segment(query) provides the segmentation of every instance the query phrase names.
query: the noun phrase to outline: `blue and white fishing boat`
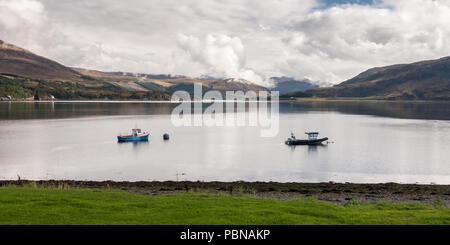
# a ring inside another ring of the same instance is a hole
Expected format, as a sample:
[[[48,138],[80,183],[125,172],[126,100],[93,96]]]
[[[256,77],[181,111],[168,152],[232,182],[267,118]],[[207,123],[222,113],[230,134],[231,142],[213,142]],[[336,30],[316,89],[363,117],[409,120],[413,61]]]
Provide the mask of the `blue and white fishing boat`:
[[[132,134],[128,135],[121,135],[117,136],[118,141],[121,142],[125,142],[144,141],[148,141],[149,135],[149,133],[140,129],[136,128],[135,128],[133,129],[132,130]]]

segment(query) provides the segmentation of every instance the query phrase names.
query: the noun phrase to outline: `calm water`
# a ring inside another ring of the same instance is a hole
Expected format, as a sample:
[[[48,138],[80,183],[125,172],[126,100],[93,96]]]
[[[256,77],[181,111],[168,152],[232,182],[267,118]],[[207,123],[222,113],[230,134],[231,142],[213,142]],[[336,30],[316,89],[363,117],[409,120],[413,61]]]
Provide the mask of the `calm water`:
[[[260,138],[260,127],[174,127],[170,120],[170,113],[176,105],[168,103],[126,103],[76,102],[36,103],[4,102],[0,104],[0,179],[17,179],[17,175],[29,179],[123,180],[176,180],[178,172],[186,174],[178,176],[180,180],[224,181],[243,180],[250,181],[313,182],[331,181],[340,182],[385,182],[450,184],[450,103],[360,102],[310,102],[280,103],[280,130],[276,137]],[[290,147],[283,144],[291,131],[297,132],[297,136],[308,130],[320,131],[320,136],[328,136],[333,143],[322,146],[302,146]],[[150,141],[146,143],[117,143],[116,134],[126,132],[136,125],[150,131]],[[161,135],[167,131],[172,138],[164,142]]]

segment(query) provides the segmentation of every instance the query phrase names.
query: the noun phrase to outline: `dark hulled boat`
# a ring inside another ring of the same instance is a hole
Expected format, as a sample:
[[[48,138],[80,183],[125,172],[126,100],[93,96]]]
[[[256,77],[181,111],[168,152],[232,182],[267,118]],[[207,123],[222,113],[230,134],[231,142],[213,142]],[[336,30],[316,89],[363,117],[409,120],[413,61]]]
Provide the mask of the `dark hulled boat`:
[[[304,133],[308,135],[308,139],[296,139],[295,135],[292,133],[291,132],[291,137],[286,140],[285,143],[287,145],[315,145],[320,144],[329,139],[326,137],[322,138],[318,138],[318,132],[305,132],[307,133]]]

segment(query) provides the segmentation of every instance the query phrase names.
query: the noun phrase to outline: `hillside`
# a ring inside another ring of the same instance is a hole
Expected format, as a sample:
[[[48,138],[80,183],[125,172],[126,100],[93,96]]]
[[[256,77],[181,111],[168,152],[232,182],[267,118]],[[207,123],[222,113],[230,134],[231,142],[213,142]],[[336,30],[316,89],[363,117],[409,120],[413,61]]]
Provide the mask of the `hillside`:
[[[409,64],[401,64],[375,68],[370,69],[348,80],[329,88],[322,88],[310,90],[303,93],[292,93],[287,96],[300,97],[340,97],[393,99],[431,100],[450,100],[450,57],[445,57],[440,59],[423,61]]]
[[[52,95],[55,99],[72,100],[170,100],[170,95],[164,92],[148,91],[132,91],[124,89],[116,85],[106,82],[89,81],[73,82],[68,82],[45,80],[34,80],[29,78],[12,75],[8,75],[0,74],[0,100],[48,100],[52,98]]]
[[[12,74],[37,79],[60,80],[80,80],[81,75],[77,72],[71,69],[49,59],[34,54],[29,51],[11,44],[6,43],[0,40],[0,73]]]
[[[152,74],[113,72],[104,72],[89,70],[78,68],[72,68],[86,77],[96,80],[105,80],[120,86],[137,86],[144,89],[155,91],[164,91],[170,93],[172,93],[178,90],[183,90],[188,92],[193,96],[194,87],[194,83],[200,83],[203,87],[203,93],[210,90],[217,90],[223,94],[227,91],[242,91],[246,92],[252,90],[256,92],[261,91],[265,91],[268,89],[243,79],[236,79],[232,78],[224,79],[196,78],[183,76],[159,75]]]

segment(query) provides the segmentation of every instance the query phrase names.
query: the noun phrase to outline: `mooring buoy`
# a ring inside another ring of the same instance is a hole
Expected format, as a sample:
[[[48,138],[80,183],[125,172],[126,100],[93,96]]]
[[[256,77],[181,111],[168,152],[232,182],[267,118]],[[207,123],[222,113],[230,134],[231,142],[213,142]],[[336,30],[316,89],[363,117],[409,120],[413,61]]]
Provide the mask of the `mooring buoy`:
[[[169,134],[165,133],[164,135],[163,133],[163,139],[165,140],[169,140]]]

